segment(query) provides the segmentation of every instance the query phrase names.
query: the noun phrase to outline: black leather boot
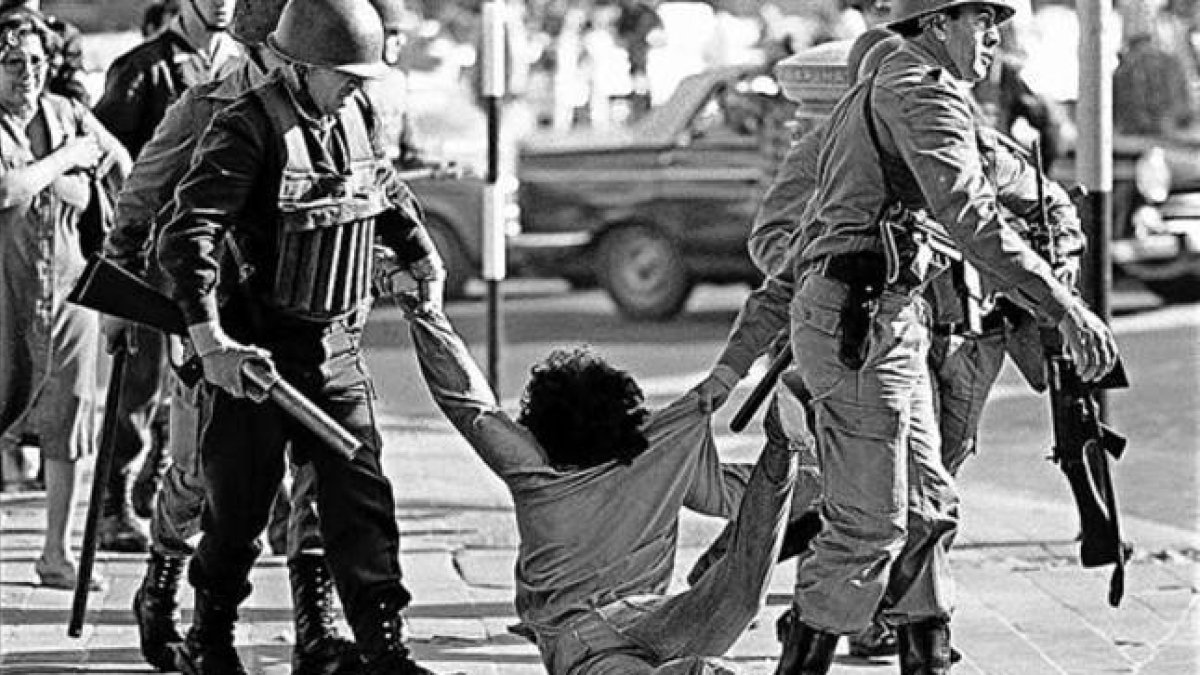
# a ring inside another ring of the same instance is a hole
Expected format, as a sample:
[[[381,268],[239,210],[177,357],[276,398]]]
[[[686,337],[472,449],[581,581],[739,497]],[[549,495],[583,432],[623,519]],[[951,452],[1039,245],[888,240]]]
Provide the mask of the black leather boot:
[[[288,563],[292,594],[296,637],[292,660],[293,675],[349,675],[361,673],[364,667],[359,651],[353,642],[339,635],[334,625],[336,619],[334,609],[334,586],[323,556],[305,555]]]
[[[360,643],[367,666],[365,673],[369,675],[436,675],[429,670],[418,664],[405,644],[405,624],[401,611],[402,607],[407,604],[407,597],[379,601],[371,623],[356,632],[360,638]]]
[[[102,551],[126,553],[144,553],[149,551],[150,543],[147,531],[135,516],[130,503],[130,487],[131,477],[128,470],[113,472],[104,494],[101,506],[101,516],[97,525],[97,548]]]
[[[221,596],[205,589],[195,588],[195,607],[193,623],[182,646],[178,651],[176,662],[179,670],[186,675],[248,675],[234,646],[234,629],[237,619],[237,607],[249,594],[251,586],[247,583],[241,592],[227,596]]]
[[[180,612],[177,598],[179,582],[186,559],[169,557],[152,550],[142,584],[135,594],[132,607],[137,623],[141,652],[148,663],[161,671],[170,672],[175,670],[175,652],[184,639],[179,632]]]
[[[160,407],[151,428],[151,444],[130,489],[130,500],[133,511],[139,518],[148,519],[152,517],[155,499],[160,489],[163,477],[170,464],[170,459],[165,450],[167,442],[167,412],[169,406],[165,401]]]
[[[783,651],[775,675],[825,675],[830,670],[840,635],[817,630],[802,623],[795,608],[790,608],[785,615],[791,618],[781,620],[776,632],[782,637]]]
[[[947,675],[950,671],[952,656],[949,622],[942,619],[931,619],[911,624],[902,625],[897,628],[899,647],[901,675]]]

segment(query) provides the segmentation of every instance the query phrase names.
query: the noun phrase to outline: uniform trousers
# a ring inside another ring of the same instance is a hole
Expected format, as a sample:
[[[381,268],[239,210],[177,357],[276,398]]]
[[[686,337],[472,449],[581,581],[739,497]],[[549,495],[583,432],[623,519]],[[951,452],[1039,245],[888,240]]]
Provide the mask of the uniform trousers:
[[[407,605],[410,596],[401,583],[399,540],[392,487],[380,466],[381,440],[375,417],[373,387],[358,345],[322,359],[288,360],[286,345],[260,344],[272,352],[278,373],[364,444],[352,461],[332,453],[322,442],[273,404],[235,398],[215,389],[205,400],[200,458],[208,490],[202,522],[203,533],[188,573],[193,586],[227,598],[240,598],[249,573],[262,547],[257,540],[267,524],[273,500],[284,473],[285,451],[290,443],[295,461],[313,463],[317,505],[327,561],[352,630],[360,638],[378,633],[378,621],[395,618],[395,612]]]
[[[795,601],[805,625],[836,634],[855,634],[867,627],[884,598],[888,621],[900,625],[937,617],[948,619],[953,605],[953,586],[947,554],[957,529],[959,500],[950,475],[942,464],[928,360],[929,335],[927,306],[917,293],[885,291],[878,299],[869,330],[866,360],[858,369],[847,367],[839,357],[842,328],[841,312],[849,291],[847,285],[815,273],[804,277],[792,303],[792,344],[796,358],[796,371],[811,394],[822,485],[821,513],[825,526],[812,542],[810,554],[800,562]]]
[[[194,553],[192,541],[201,532],[201,519],[207,490],[200,459],[200,431],[204,422],[201,417],[204,406],[203,397],[212,391],[205,386],[188,387],[172,374],[170,379],[169,430],[167,451],[170,462],[165,472],[150,523],[151,547],[160,554],[172,558],[186,558]],[[315,466],[310,462],[291,466],[292,477],[289,494],[287,560],[295,560],[301,555],[319,553],[323,551],[315,500],[316,490]]]

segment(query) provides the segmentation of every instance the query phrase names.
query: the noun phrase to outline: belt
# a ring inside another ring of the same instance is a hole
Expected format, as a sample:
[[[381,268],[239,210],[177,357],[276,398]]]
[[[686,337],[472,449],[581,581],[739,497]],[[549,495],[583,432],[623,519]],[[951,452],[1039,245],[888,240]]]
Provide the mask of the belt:
[[[861,251],[829,256],[822,259],[814,269],[817,274],[852,287],[860,288],[870,294],[877,295],[883,290],[886,274],[886,260],[882,254],[874,251]]]
[[[993,311],[984,315],[981,320],[980,335],[1003,331],[1005,327],[1005,317],[1003,311]],[[941,336],[964,335],[968,333],[968,328],[966,322],[948,322],[934,324],[931,331],[936,335]]]

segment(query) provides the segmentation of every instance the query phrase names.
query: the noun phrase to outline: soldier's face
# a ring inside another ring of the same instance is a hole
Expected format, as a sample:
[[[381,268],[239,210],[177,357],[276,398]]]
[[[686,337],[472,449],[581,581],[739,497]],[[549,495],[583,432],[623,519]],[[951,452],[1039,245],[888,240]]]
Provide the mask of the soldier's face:
[[[996,56],[1001,40],[994,10],[985,6],[965,6],[956,17],[950,18],[943,24],[946,48],[959,78],[971,82],[978,81],[986,78]]]
[[[310,96],[321,113],[325,115],[331,115],[337,112],[355,92],[362,88],[363,79],[329,68],[314,67],[310,70],[307,79],[307,87]]]
[[[201,14],[203,19],[210,24],[222,28],[228,28],[233,16],[236,0],[194,0],[194,5],[197,11]],[[244,0],[252,3],[255,0]]]

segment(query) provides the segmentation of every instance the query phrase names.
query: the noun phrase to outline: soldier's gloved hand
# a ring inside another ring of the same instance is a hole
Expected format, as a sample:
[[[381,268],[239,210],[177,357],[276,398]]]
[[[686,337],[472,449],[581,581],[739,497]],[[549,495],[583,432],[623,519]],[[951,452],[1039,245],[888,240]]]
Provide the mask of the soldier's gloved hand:
[[[690,391],[698,397],[700,409],[706,413],[715,413],[727,400],[732,390],[741,379],[732,368],[719,363],[705,378]]]
[[[137,350],[137,343],[133,329],[135,325],[134,322],[107,314],[101,314],[100,326],[107,353],[112,354],[116,352],[119,347],[123,346],[129,354],[135,354]]]
[[[440,258],[435,255],[430,255],[411,264],[408,271],[411,276],[418,284],[417,295],[417,305],[415,309],[416,313],[433,312],[441,312],[443,305],[444,288],[446,272]]]
[[[260,401],[267,393],[252,387],[248,388],[243,369],[249,365],[274,371],[269,352],[258,347],[240,344],[225,334],[217,322],[189,325],[188,331],[197,354],[201,359],[205,380],[237,398],[250,398]]]
[[[1081,300],[1076,299],[1067,309],[1066,313],[1057,326],[1064,338],[1068,352],[1081,378],[1085,381],[1095,381],[1107,374],[1116,365],[1118,354],[1115,338],[1108,326],[1085,306]]]
[[[395,253],[391,248],[380,244],[374,244],[374,261],[372,283],[373,295],[377,298],[389,298],[405,294],[417,295],[418,290],[418,283],[407,270],[401,266]]]

